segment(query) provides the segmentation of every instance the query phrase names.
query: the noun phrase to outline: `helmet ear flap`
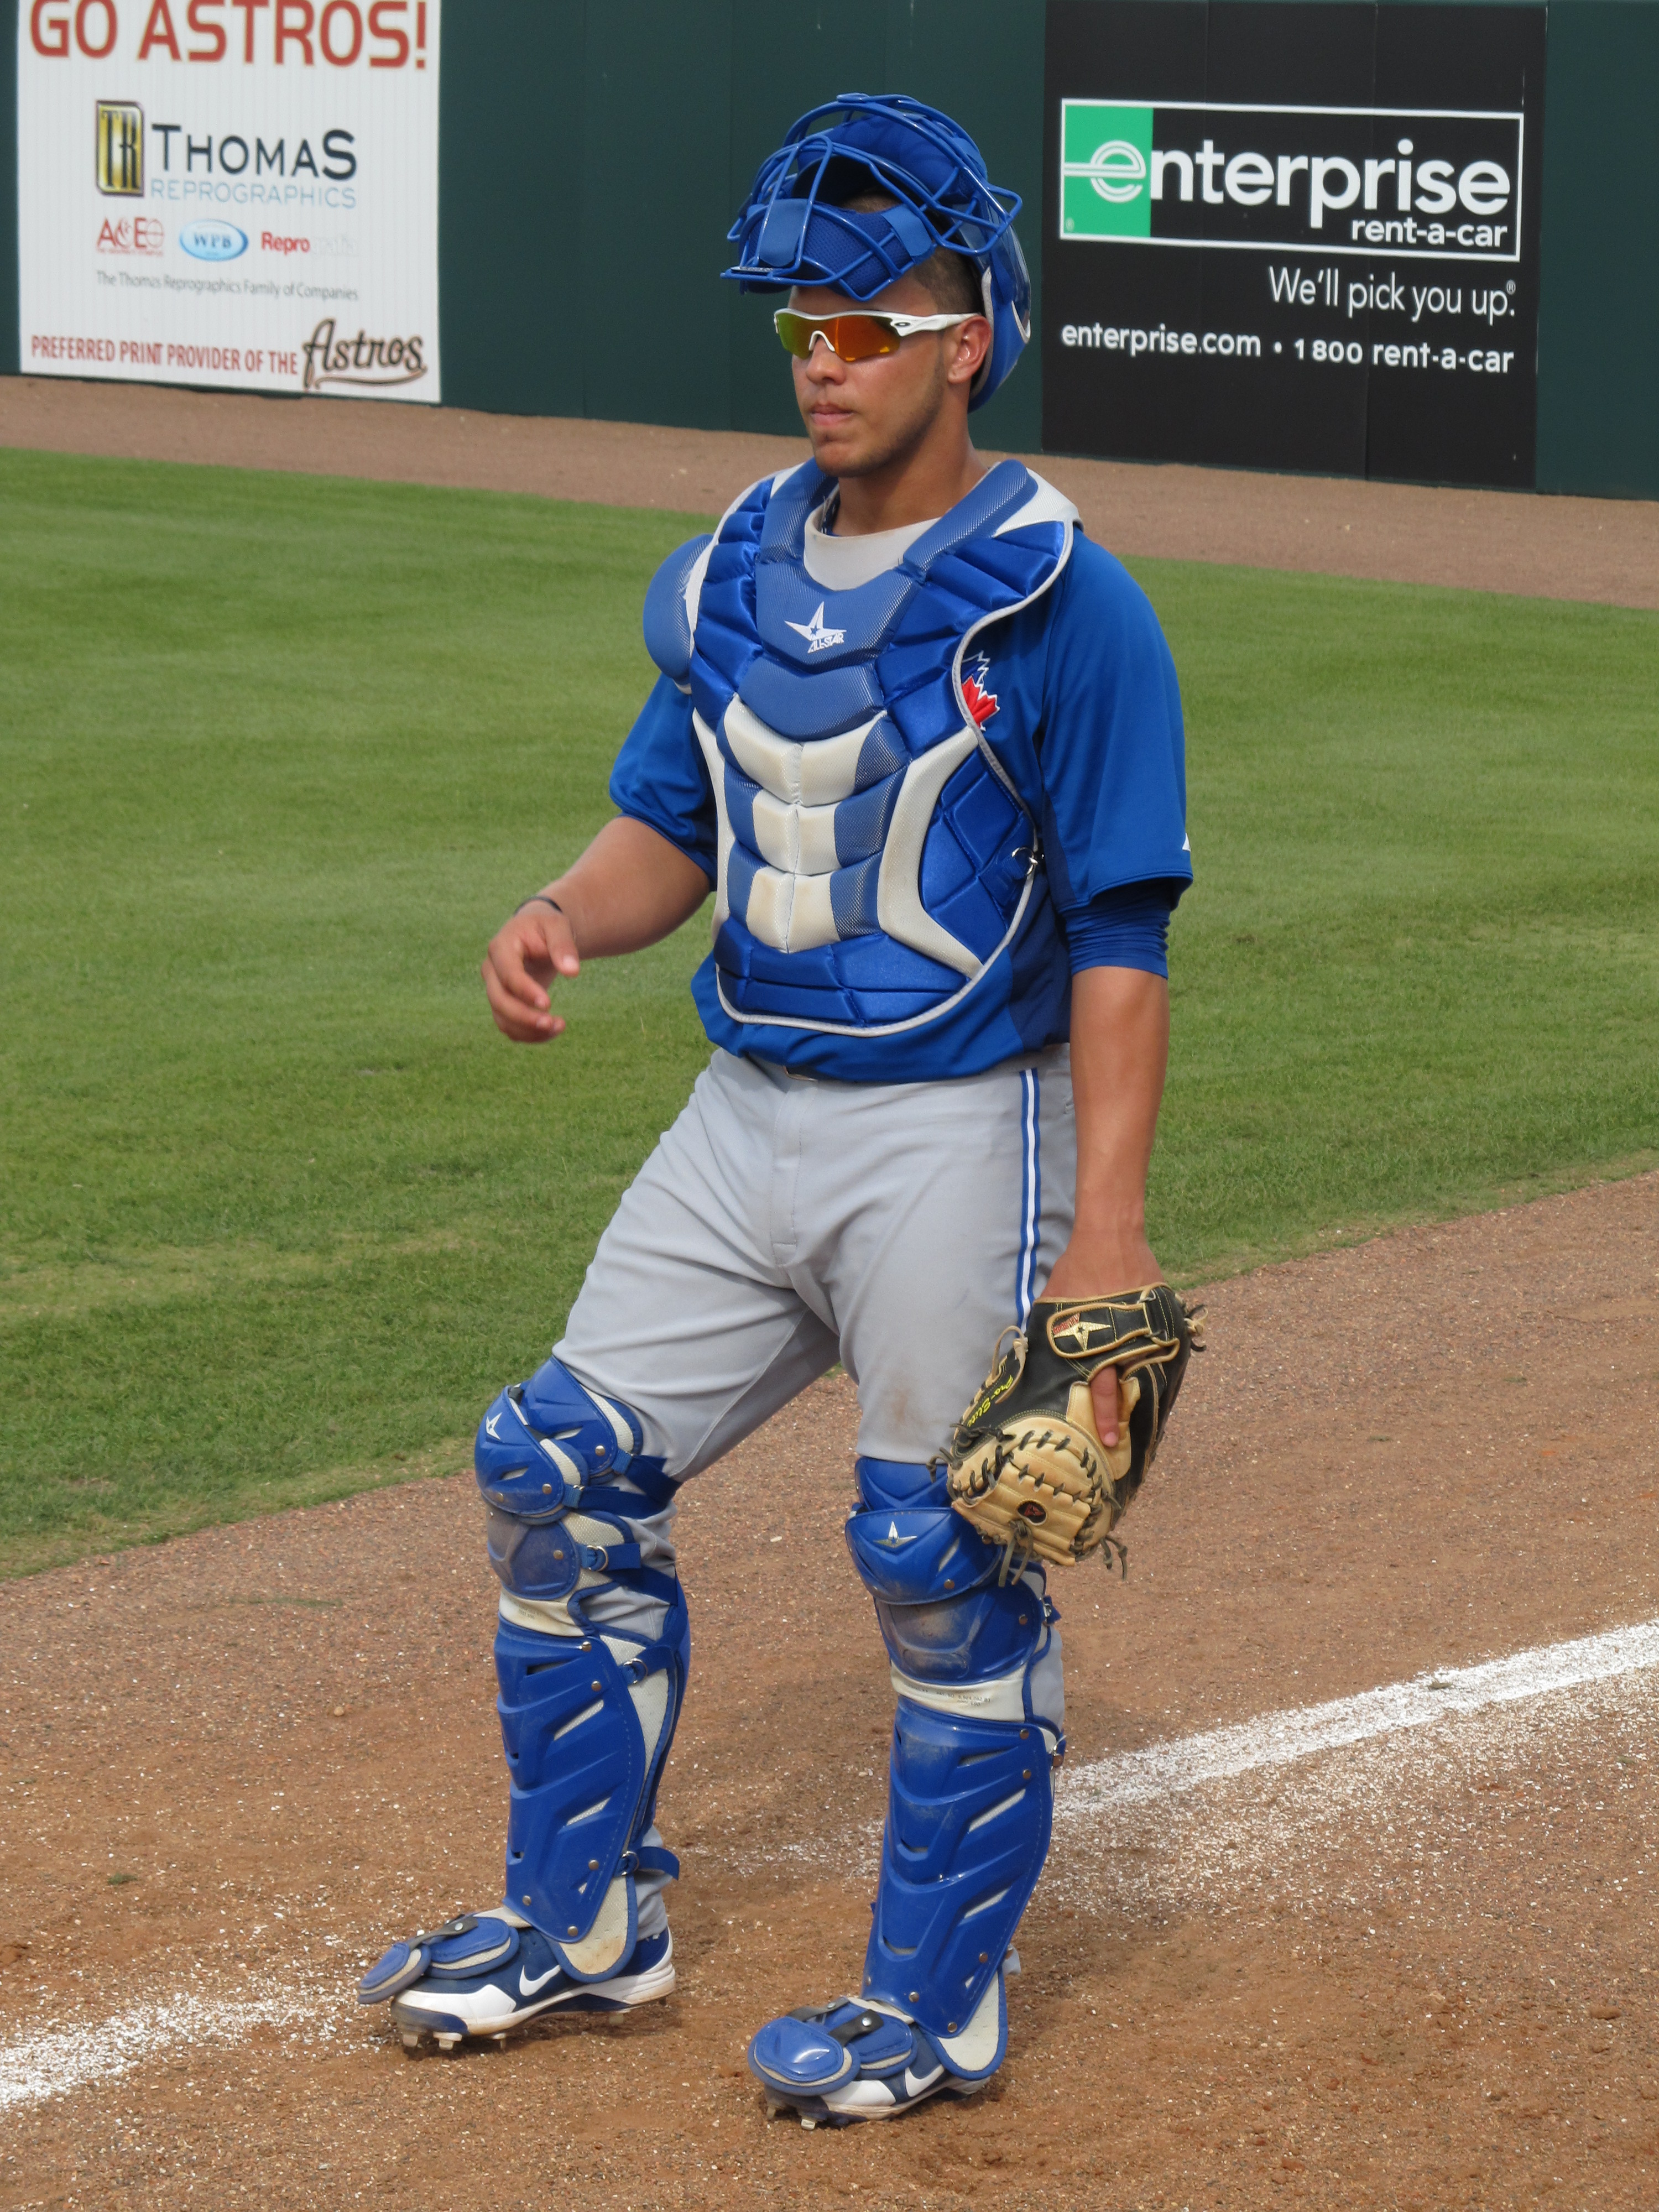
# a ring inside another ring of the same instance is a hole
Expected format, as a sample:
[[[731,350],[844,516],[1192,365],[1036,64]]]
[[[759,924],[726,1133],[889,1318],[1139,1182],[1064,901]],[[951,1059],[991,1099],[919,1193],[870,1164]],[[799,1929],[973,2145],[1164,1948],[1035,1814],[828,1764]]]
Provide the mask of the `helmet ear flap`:
[[[1008,376],[1030,336],[1030,281],[1018,237],[1011,226],[998,240],[981,279],[987,302],[986,313],[992,323],[993,341],[970,398],[970,410],[989,398]],[[1003,311],[1000,316],[994,310],[999,305]]]
[[[982,394],[992,373],[996,348],[997,324],[993,274],[988,264],[981,273],[980,279],[983,314],[991,325],[992,337],[974,380],[970,398],[970,405],[976,404]]]
[[[1029,270],[1018,234],[1011,228],[999,242],[998,253],[1006,256],[1009,300],[1012,317],[1018,329],[1022,344],[1029,342],[1030,335],[1031,286]]]

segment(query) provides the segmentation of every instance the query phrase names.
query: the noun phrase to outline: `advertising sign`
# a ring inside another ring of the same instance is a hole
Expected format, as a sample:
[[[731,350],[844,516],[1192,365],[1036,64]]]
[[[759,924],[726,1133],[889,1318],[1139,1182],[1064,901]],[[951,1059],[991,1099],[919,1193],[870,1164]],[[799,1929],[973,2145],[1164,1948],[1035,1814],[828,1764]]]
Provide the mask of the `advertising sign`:
[[[1545,14],[1541,8],[1188,3],[1188,0],[1048,0],[1043,439],[1049,450],[1506,487],[1533,483]]]
[[[21,0],[18,16],[18,174],[21,370],[27,373],[438,402],[437,225],[439,0]]]

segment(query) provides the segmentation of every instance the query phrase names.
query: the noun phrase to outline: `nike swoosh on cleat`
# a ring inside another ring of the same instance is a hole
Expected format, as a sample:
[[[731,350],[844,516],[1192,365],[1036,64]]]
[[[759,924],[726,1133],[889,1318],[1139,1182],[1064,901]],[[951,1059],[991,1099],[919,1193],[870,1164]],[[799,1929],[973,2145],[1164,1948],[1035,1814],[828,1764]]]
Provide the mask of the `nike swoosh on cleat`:
[[[556,1964],[533,1981],[530,1980],[522,1968],[520,1972],[519,1990],[520,1996],[527,1998],[534,1996],[550,1980],[561,1972],[560,1967]]]

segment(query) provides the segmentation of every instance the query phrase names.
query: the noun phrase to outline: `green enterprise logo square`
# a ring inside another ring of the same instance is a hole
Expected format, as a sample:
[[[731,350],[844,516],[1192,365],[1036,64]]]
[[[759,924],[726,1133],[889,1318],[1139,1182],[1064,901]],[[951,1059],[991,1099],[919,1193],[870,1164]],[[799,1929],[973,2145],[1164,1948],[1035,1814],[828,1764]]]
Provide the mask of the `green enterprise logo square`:
[[[1152,106],[1068,99],[1061,103],[1061,232],[1065,237],[1147,237],[1151,235],[1150,173],[1154,112]]]

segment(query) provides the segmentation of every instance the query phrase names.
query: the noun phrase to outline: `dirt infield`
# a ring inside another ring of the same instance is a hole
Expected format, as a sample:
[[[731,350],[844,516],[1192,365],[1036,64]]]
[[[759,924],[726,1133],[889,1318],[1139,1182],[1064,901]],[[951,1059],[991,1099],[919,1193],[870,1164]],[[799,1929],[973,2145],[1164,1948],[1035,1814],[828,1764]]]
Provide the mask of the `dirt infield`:
[[[805,445],[778,438],[586,421],[497,416],[382,402],[288,398],[49,379],[0,378],[0,446],[477,487],[578,500],[703,512],[720,510],[744,483],[802,457]],[[1659,504],[1463,490],[1042,457],[1033,464],[1076,501],[1091,535],[1121,556],[1201,560],[1659,608]]]
[[[470,1478],[420,1483],[44,1575],[0,1590],[5,1710],[0,2010],[0,2205],[431,2208],[813,2206],[1109,2208],[1651,2207],[1659,2191],[1659,2011],[1654,2000],[1657,1628],[1577,1689],[1527,1660],[1500,1701],[1449,1670],[1652,1618],[1659,1521],[1659,1176],[1650,1175],[1233,1279],[1210,1293],[1211,1352],[1195,1365],[1159,1468],[1131,1520],[1127,1583],[1093,1566],[1061,1577],[1073,1739],[1048,1874],[1023,1929],[1009,2063],[981,2097],[841,2136],[765,2120],[742,2050],[759,2019],[854,1983],[866,1923],[891,1703],[878,1643],[841,1541],[854,1410],[845,1382],[823,1383],[695,1487],[681,1523],[696,1658],[661,1816],[686,1871],[671,1901],[682,1978],[674,1997],[617,2025],[544,2024],[495,2051],[408,2059],[349,1986],[387,1938],[498,1895],[504,1791],[490,1700],[491,1596]],[[1409,1677],[1441,1718],[1384,1729],[1362,1692]],[[1314,1733],[1238,1723],[1337,1700]]]

